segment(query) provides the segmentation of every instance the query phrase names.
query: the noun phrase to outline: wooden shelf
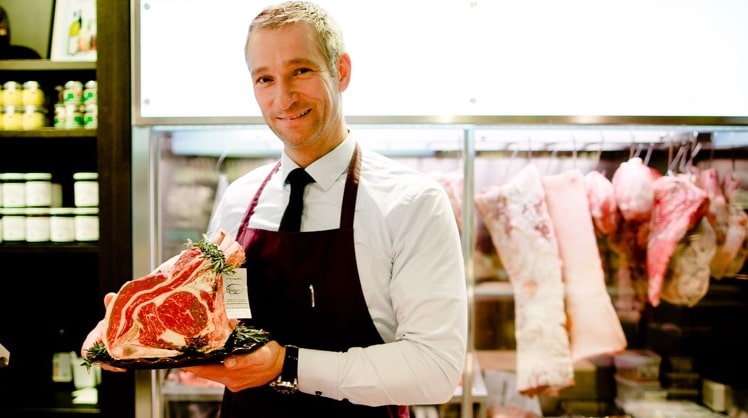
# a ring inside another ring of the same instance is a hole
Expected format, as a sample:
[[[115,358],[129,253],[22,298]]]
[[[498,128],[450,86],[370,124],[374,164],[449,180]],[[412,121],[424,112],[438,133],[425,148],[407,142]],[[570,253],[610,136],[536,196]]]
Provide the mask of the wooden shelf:
[[[85,129],[81,128],[73,129],[66,129],[50,127],[32,130],[14,130],[10,131],[6,130],[0,130],[0,138],[53,138],[57,137],[64,138],[87,138],[96,137],[97,133],[97,129]]]
[[[17,242],[11,242],[3,241],[0,245],[0,254],[24,254],[75,253],[80,253],[93,254],[98,253],[98,243],[94,242],[89,243],[85,242],[57,243],[53,242],[33,243],[25,242],[21,241]]]
[[[0,71],[39,71],[82,70],[95,70],[97,63],[93,61],[53,61],[46,59],[28,59],[24,60],[0,60]]]

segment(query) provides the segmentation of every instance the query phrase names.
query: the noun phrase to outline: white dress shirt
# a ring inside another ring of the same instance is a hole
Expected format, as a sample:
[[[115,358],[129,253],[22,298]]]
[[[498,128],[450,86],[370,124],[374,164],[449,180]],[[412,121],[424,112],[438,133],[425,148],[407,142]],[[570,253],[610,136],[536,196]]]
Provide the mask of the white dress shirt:
[[[373,321],[385,344],[336,352],[300,348],[298,367],[299,390],[306,393],[320,392],[325,396],[373,406],[390,404],[399,405],[436,404],[449,401],[460,379],[465,361],[467,341],[467,301],[463,257],[455,215],[445,190],[436,180],[407,166],[362,148],[362,162],[354,221],[355,254],[363,293]],[[305,191],[301,231],[339,229],[342,199],[348,167],[355,145],[353,132],[341,145],[306,168],[315,181]],[[236,237],[242,218],[258,188],[275,163],[256,168],[231,183],[224,193],[209,224],[208,236],[221,229]],[[249,223],[250,228],[277,230],[289,197],[290,187],[283,184],[286,174],[298,166],[283,153],[280,168],[264,189]]]

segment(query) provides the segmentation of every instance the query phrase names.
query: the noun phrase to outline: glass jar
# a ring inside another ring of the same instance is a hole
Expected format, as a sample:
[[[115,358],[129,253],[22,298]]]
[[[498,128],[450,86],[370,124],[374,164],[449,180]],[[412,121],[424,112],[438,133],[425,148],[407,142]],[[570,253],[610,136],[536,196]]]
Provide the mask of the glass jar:
[[[97,103],[89,103],[85,105],[85,111],[83,119],[84,128],[89,129],[94,129],[98,127],[98,107]]]
[[[97,80],[90,80],[85,83],[83,93],[83,103],[88,104],[97,103]]]
[[[70,129],[79,128],[83,127],[84,120],[84,107],[79,103],[71,102],[69,103],[65,103],[64,108],[65,115],[64,128]]]
[[[97,207],[99,203],[98,184],[98,172],[78,172],[73,174],[74,184],[74,202],[76,207]]]
[[[19,105],[4,105],[3,119],[3,123],[2,121],[4,131],[5,130],[22,130],[23,126],[23,120],[24,108]]]
[[[44,93],[37,81],[28,81],[23,84],[22,93],[22,105],[27,106],[43,106],[45,97],[44,98]]]
[[[26,206],[25,175],[24,173],[3,173],[0,177],[0,185],[2,186],[3,204],[4,207],[22,207]]]
[[[26,237],[25,226],[25,208],[11,208],[5,207],[0,210],[2,213],[2,233],[3,241],[25,241]]]
[[[99,208],[74,208],[75,218],[75,241],[99,241]]]
[[[49,209],[50,219],[50,241],[55,242],[72,242],[76,240],[75,217],[74,208],[68,207],[58,207]]]
[[[27,242],[46,242],[50,240],[50,219],[49,208],[25,208],[25,238]]]
[[[45,126],[46,120],[45,113],[46,113],[45,109],[41,106],[33,105],[24,105],[24,110],[22,118],[22,130],[29,130],[40,129]]]
[[[51,206],[52,190],[52,185],[51,181],[52,177],[51,173],[27,173],[24,175],[25,181],[25,206],[32,207],[47,207]]]
[[[55,104],[54,109],[53,126],[56,128],[66,128],[67,119],[66,114],[66,105],[61,102]]]
[[[6,106],[20,106],[23,104],[22,99],[22,85],[15,81],[8,81],[3,84],[3,104]]]
[[[80,81],[72,80],[65,83],[63,93],[63,102],[67,104],[69,103],[74,104],[78,104],[82,103],[83,93],[83,85]]]

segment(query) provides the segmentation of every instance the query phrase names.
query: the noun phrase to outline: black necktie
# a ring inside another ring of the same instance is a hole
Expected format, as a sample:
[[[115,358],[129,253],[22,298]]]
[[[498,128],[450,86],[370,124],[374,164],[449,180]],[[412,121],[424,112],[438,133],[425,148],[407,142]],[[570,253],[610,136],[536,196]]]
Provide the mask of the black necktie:
[[[299,231],[303,206],[303,195],[305,186],[315,181],[303,168],[298,168],[291,171],[285,181],[291,185],[290,199],[282,218],[280,225],[279,230],[284,231]]]

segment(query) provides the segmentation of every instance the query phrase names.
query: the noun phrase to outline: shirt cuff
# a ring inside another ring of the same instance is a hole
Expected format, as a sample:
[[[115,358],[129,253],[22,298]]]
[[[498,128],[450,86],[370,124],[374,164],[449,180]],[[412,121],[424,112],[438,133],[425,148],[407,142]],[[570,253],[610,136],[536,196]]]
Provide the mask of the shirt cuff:
[[[309,394],[340,400],[340,396],[338,392],[338,363],[341,353],[300,348],[298,358],[298,385],[300,391]]]

